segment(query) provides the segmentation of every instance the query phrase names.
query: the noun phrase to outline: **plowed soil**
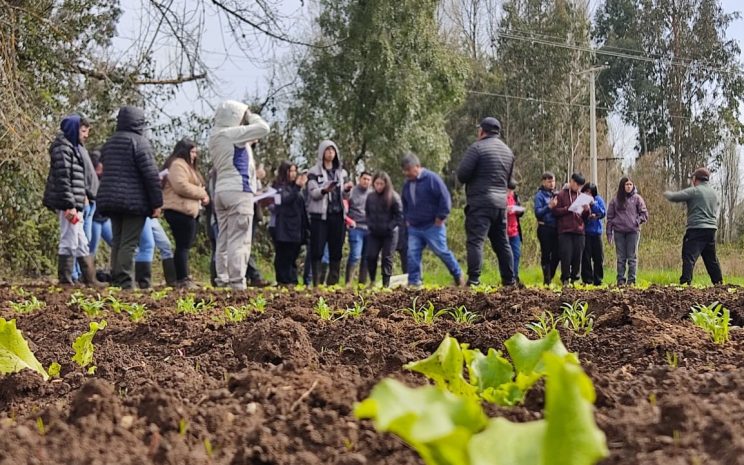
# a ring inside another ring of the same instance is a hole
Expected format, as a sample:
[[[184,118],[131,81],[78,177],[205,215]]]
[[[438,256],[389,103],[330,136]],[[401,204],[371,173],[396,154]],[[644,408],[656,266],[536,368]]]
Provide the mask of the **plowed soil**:
[[[744,288],[697,289],[651,288],[646,290],[556,291],[531,289],[477,293],[463,289],[380,292],[367,297],[367,310],[362,317],[322,322],[313,310],[319,293],[265,290],[267,309],[236,324],[215,322],[225,306],[245,304],[259,292],[197,291],[197,298],[214,299],[216,308],[192,316],[176,313],[177,291],[157,302],[150,294],[120,293],[120,300],[147,304],[147,319],[133,324],[126,315],[103,311],[109,325],[95,336],[95,375],[87,375],[71,361],[73,340],[88,328],[89,319],[81,310],[67,305],[71,291],[29,287],[25,289],[47,303],[46,308],[29,314],[14,314],[5,301],[19,301],[18,288],[0,287],[0,316],[14,319],[44,367],[57,360],[62,366],[61,377],[48,382],[28,371],[0,378],[0,464],[160,464],[395,465],[422,464],[415,454],[395,437],[377,433],[369,422],[358,422],[352,415],[354,403],[365,398],[378,380],[390,375],[412,385],[424,384],[424,378],[401,369],[404,363],[430,355],[447,332],[476,348],[503,348],[502,342],[518,330],[530,335],[524,327],[545,309],[557,312],[562,303],[584,298],[597,319],[593,333],[582,338],[562,329],[564,345],[576,352],[597,389],[596,420],[606,434],[611,455],[603,464],[705,465],[744,465],[744,346]],[[717,346],[687,318],[691,305],[719,301],[732,311],[731,342]],[[463,305],[483,317],[473,325],[459,325],[446,316],[429,325],[415,323],[404,311],[416,296],[441,308]],[[488,406],[489,413],[523,421],[541,417],[543,395],[539,386],[522,406],[507,409]],[[326,300],[333,308],[349,308],[356,297],[351,291],[324,294]]]

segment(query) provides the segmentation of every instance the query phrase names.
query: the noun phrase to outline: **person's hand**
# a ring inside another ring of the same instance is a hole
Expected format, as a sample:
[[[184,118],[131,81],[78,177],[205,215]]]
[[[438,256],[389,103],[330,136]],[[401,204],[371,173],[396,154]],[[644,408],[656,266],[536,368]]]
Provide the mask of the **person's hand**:
[[[261,164],[257,167],[256,172],[256,178],[259,180],[264,180],[266,176],[266,172],[263,164]]]
[[[64,211],[64,214],[66,219],[70,220],[74,217],[77,216],[77,212],[76,208],[72,208]]]
[[[557,205],[558,201],[557,197],[553,197],[550,201],[549,203],[549,207],[551,208],[555,208]]]
[[[302,175],[300,177],[299,175],[295,181],[295,184],[301,188],[304,188],[307,183],[308,180],[306,176]]]
[[[598,215],[596,214],[590,214],[589,219],[597,219],[598,217]]]
[[[353,183],[349,181],[344,186],[344,190],[348,192],[349,191],[353,188],[354,184]]]
[[[611,235],[607,235],[607,238],[608,244],[612,245],[613,243],[613,236]]]
[[[324,194],[325,193],[329,193],[335,189],[337,185],[338,184],[334,181],[330,183],[323,189]]]
[[[437,227],[441,227],[444,225],[445,221],[445,220],[440,218],[436,218],[435,221],[435,226]]]
[[[202,206],[207,206],[209,204],[210,200],[208,196],[205,196],[201,201]]]
[[[348,227],[349,229],[353,229],[357,227],[357,225],[356,221],[352,220],[351,219],[348,223]]]
[[[162,212],[161,208],[155,208],[152,213],[151,218],[158,218],[160,217]]]
[[[590,206],[589,204],[585,204],[583,207],[584,212],[585,211],[589,211],[591,207]]]

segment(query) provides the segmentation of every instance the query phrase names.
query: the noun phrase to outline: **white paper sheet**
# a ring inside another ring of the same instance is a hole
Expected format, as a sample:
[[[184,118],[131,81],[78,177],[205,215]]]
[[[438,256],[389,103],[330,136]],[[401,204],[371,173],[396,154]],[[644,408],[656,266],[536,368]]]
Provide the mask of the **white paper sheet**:
[[[254,197],[254,203],[269,198],[275,199],[275,194],[277,193],[276,189],[269,187],[263,192],[255,196]]]
[[[593,196],[583,193],[578,196],[578,197],[571,205],[569,208],[569,211],[579,214],[583,212],[585,205],[590,205],[594,200]]]

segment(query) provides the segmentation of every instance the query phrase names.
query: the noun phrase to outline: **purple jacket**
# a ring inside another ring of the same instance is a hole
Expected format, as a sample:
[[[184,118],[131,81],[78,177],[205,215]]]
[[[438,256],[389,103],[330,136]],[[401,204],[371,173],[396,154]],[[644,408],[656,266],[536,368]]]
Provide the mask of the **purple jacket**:
[[[616,197],[612,199],[607,211],[606,222],[607,236],[612,237],[614,232],[631,233],[640,231],[640,226],[648,221],[648,211],[645,202],[641,196],[634,192],[631,196],[627,198],[624,207],[620,207]]]

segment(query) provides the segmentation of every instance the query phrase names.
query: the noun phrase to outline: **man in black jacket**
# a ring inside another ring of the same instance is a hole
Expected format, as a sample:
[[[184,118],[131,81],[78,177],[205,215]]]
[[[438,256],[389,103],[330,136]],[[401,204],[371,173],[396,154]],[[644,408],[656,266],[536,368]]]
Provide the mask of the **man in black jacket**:
[[[512,251],[507,233],[507,188],[512,176],[514,161],[514,155],[507,145],[499,139],[500,123],[496,118],[488,117],[483,119],[478,128],[478,140],[468,148],[457,170],[458,181],[466,185],[467,205],[465,209],[466,217],[465,225],[467,240],[468,285],[479,285],[483,258],[482,253],[486,235],[490,239],[492,247],[497,256],[503,285],[515,285]]]
[[[96,280],[93,258],[89,253],[89,247],[83,224],[83,214],[86,198],[85,165],[80,150],[81,142],[86,136],[90,124],[78,115],[74,114],[62,119],[61,131],[50,146],[50,166],[43,198],[43,205],[57,212],[60,222],[60,241],[58,251],[58,278],[61,285],[73,285],[73,270],[76,257],[85,282],[96,287],[102,285]]]
[[[163,201],[161,185],[152,147],[147,138],[143,136],[146,124],[144,112],[138,108],[126,106],[121,108],[118,114],[116,131],[103,146],[102,153],[103,172],[97,198],[97,207],[102,214],[111,217],[113,236],[111,258],[112,285],[127,289],[133,287],[132,274],[134,253],[147,217],[156,218],[160,216]]]

